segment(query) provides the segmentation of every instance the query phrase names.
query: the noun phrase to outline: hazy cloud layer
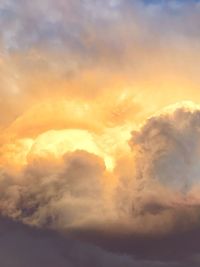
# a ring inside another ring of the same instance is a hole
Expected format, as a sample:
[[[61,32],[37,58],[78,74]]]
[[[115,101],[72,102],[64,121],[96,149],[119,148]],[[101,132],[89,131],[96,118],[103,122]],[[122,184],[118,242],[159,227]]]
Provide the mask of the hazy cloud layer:
[[[199,258],[198,253],[192,254],[190,250],[186,253],[187,257],[191,257],[181,263],[177,261],[180,256],[180,251],[175,258],[162,259],[156,260],[152,258],[154,252],[151,253],[143,260],[138,249],[136,252],[138,259],[128,250],[129,254],[124,252],[111,251],[115,249],[115,245],[111,246],[110,249],[103,249],[90,242],[80,241],[69,235],[61,235],[55,232],[44,230],[40,230],[28,227],[20,223],[17,223],[4,218],[0,218],[1,236],[0,243],[1,247],[0,256],[0,262],[3,266],[28,267],[26,266],[51,267],[57,266],[60,267],[80,267],[85,266],[106,267],[120,267],[124,266],[131,267],[163,267],[167,266],[174,267],[187,266],[187,264],[192,264],[192,266],[198,266],[199,262]],[[167,243],[173,242],[173,237],[172,240],[161,239],[160,248],[160,254],[166,255],[165,254],[164,250],[169,248]],[[146,250],[148,247],[148,242],[150,243],[147,238],[147,243],[143,242]],[[124,243],[124,240],[115,240],[115,243]],[[177,245],[182,241],[179,235]],[[139,248],[140,246],[140,241],[138,240]],[[190,240],[190,237],[185,236]],[[156,246],[158,245],[155,240]]]
[[[53,232],[34,229],[29,228],[21,224],[18,224],[8,220],[1,218],[0,222],[1,232],[1,238],[0,245],[1,243],[0,261],[1,265],[7,267],[7,266],[24,267],[30,266],[47,267],[52,267],[56,266],[61,267],[95,266],[116,266],[121,267],[125,265],[128,266],[133,266],[134,260],[129,256],[111,253],[103,250],[93,245],[75,240],[69,237],[63,237]]]
[[[199,100],[199,94],[198,86],[199,80],[199,3],[194,1],[153,1],[146,4],[142,1],[132,1],[128,0],[120,1],[66,1],[60,0],[56,1],[46,0],[42,2],[38,1],[31,2],[10,0],[0,2],[1,54],[0,68],[1,72],[1,91],[0,95],[1,109],[5,115],[0,120],[2,126],[8,125],[34,104],[47,99],[63,98],[76,99],[92,100],[104,102],[104,110],[109,109],[107,97],[112,103],[117,106],[119,95],[124,92],[133,97],[137,107],[142,107],[142,115],[140,119],[163,106],[183,99]],[[155,104],[145,102],[150,93],[153,98]],[[128,113],[132,120],[138,119],[138,114]]]

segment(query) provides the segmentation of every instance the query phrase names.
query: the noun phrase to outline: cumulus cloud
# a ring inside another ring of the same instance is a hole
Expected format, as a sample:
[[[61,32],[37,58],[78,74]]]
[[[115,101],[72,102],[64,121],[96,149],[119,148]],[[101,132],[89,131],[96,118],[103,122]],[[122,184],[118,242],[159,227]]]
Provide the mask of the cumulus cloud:
[[[94,220],[99,219],[98,212],[103,212],[103,177],[105,169],[103,161],[96,156],[83,151],[77,151],[65,155],[62,162],[56,162],[52,160],[38,158],[34,160],[21,172],[17,176],[5,172],[1,174],[1,182],[0,207],[1,213],[12,218],[17,219],[32,225],[62,228],[76,224],[83,224],[90,220]]]
[[[70,1],[57,0],[31,1],[0,0],[0,78],[1,82],[0,99],[0,111],[2,115],[0,119],[0,214],[29,225],[40,227],[42,232],[45,227],[60,231],[84,228],[101,228],[101,234],[108,229],[114,235],[121,232],[143,234],[162,231],[172,233],[176,231],[197,228],[200,216],[199,183],[199,144],[200,108],[192,104],[193,108],[186,105],[174,107],[152,116],[154,112],[160,110],[164,106],[185,99],[199,101],[199,26],[200,6],[198,1],[178,1],[84,0]],[[47,250],[40,254],[36,250],[32,262],[38,266],[57,262],[56,266],[134,266],[185,266],[179,257],[179,263],[167,262],[154,253],[154,259],[159,258],[160,262],[154,260],[149,256],[142,260],[134,260],[134,250],[130,257],[112,253],[78,241],[70,241],[65,237],[66,246],[74,245],[72,254],[64,252],[50,241],[35,242],[28,236],[25,243],[30,242],[37,249],[36,243],[41,247],[50,246],[49,251],[56,249],[55,258],[46,259]],[[12,227],[6,232],[8,238],[3,241],[7,246],[0,256],[0,263],[5,266],[14,264],[5,257],[10,249],[19,261],[19,266],[27,266],[28,259],[22,254],[22,261],[16,256],[24,249],[24,245],[14,252],[11,246],[19,237],[36,230],[14,223],[3,221],[0,229],[11,223]],[[187,262],[197,264],[199,251],[195,248],[195,258],[190,250]],[[12,228],[20,227],[19,234],[9,237]],[[80,252],[80,259],[74,257],[75,251]],[[53,152],[59,152],[59,157],[53,157]],[[109,170],[104,163],[113,164]],[[75,149],[84,149],[88,151],[75,151]],[[142,121],[143,127],[137,128]],[[122,252],[127,253],[128,247]],[[127,141],[131,137],[129,146]],[[30,260],[33,256],[28,254]],[[68,147],[64,148],[67,141]]]
[[[164,266],[166,265],[163,261],[139,260],[135,260],[133,255],[129,255],[125,252],[111,252],[112,248],[107,250],[96,246],[91,242],[79,241],[68,233],[67,229],[75,229],[86,229],[105,224],[110,215],[108,212],[103,192],[103,179],[105,168],[103,161],[98,157],[83,151],[77,151],[65,155],[62,161],[55,162],[55,160],[38,158],[31,161],[27,167],[19,173],[14,174],[8,170],[2,170],[0,182],[1,183],[0,200],[0,214],[1,243],[0,263],[4,266],[44,266],[70,266],[70,267],[90,265],[97,266],[150,266]],[[21,223],[17,223],[16,220],[32,226],[37,226],[37,228],[30,228]],[[47,228],[52,228],[62,234],[45,230]],[[1,216],[13,218],[15,222]],[[177,266],[173,264],[170,266]]]
[[[140,131],[136,131],[132,133],[132,138],[130,144],[132,148],[138,151],[136,158],[137,164],[137,168],[136,179],[141,180],[141,184],[152,180],[157,181],[165,186],[170,187],[183,193],[190,191],[193,185],[198,185],[199,181],[199,171],[200,173],[199,164],[200,142],[199,134],[200,124],[200,111],[195,109],[193,110],[188,107],[183,105],[183,107],[177,107],[169,113],[166,113],[150,118]]]
[[[154,266],[184,266],[185,262],[198,266],[198,243],[194,250],[188,250],[185,257],[176,256],[172,253],[166,255],[164,251],[170,247],[174,239],[181,243],[182,233],[189,243],[195,234],[199,235],[200,202],[198,197],[199,189],[199,150],[200,108],[192,103],[185,103],[173,106],[148,119],[141,128],[133,132],[129,143],[132,150],[124,158],[119,160],[113,173],[108,173],[102,158],[82,150],[67,153],[60,158],[56,159],[47,154],[43,157],[37,156],[30,158],[27,163],[22,169],[14,170],[5,167],[1,169],[0,212],[2,216],[10,218],[15,222],[2,221],[1,230],[8,225],[13,225],[14,229],[6,229],[5,244],[0,260],[5,265],[12,264],[6,256],[9,251],[18,257],[19,266],[23,266],[34,256],[33,262],[39,266],[43,262],[48,265],[50,261],[57,262],[62,266],[81,266],[92,259],[94,266]],[[51,240],[51,233],[47,232],[48,240],[46,241],[46,229],[50,228],[62,233],[63,242]],[[12,251],[11,243],[12,237],[18,239],[18,235],[22,236],[21,245],[16,252]],[[159,257],[154,250],[148,255],[148,246],[158,245],[158,239],[163,241]],[[32,253],[27,252],[27,257],[21,254],[24,247],[24,243],[28,242],[36,248]],[[39,231],[44,237],[37,239],[27,236],[26,232]],[[55,253],[47,258],[46,246],[51,251],[55,247]],[[36,227],[37,229],[27,228],[16,221]],[[37,246],[46,248],[38,254]],[[115,185],[107,188],[113,178]],[[124,244],[127,242],[131,244],[132,250]],[[179,253],[179,244],[173,248]],[[80,250],[80,257],[74,258],[75,253],[79,255]],[[64,250],[62,244],[66,247],[71,249]],[[16,232],[15,227],[22,229]],[[9,231],[14,233],[10,238]],[[97,249],[96,245],[102,247]],[[69,232],[71,237],[69,241]]]
[[[121,159],[116,161],[116,167],[113,173],[107,172],[103,158],[82,150],[68,153],[56,158],[51,155],[49,147],[53,145],[50,138],[51,145],[44,147],[38,144],[38,149],[43,151],[43,154],[30,152],[26,163],[21,169],[17,170],[2,167],[1,180],[1,213],[8,216],[32,225],[49,227],[61,229],[72,227],[81,227],[85,225],[103,225],[106,221],[112,224],[127,224],[127,231],[149,232],[153,229],[168,231],[180,223],[180,218],[185,218],[183,226],[192,227],[197,224],[200,214],[199,209],[200,201],[198,196],[199,186],[199,153],[200,141],[199,137],[200,115],[199,107],[192,104],[187,104],[171,107],[148,119],[144,125],[137,131],[132,132],[132,137],[129,143],[133,152],[126,150],[126,154]],[[146,226],[141,222],[145,218],[149,221]],[[190,220],[186,220],[187,216],[190,216]],[[163,226],[162,220],[166,220]]]
[[[140,230],[145,229],[148,231],[155,229],[167,230],[178,227],[196,227],[198,224],[200,211],[199,208],[199,187],[200,179],[199,175],[200,171],[199,166],[200,140],[199,136],[200,124],[200,108],[190,103],[185,103],[173,106],[148,119],[142,127],[137,131],[133,131],[131,140],[129,141],[133,153],[132,160],[133,167],[131,175],[120,173],[120,181],[117,190],[117,200],[119,211],[133,218],[133,224],[139,225]],[[141,222],[145,219],[149,223],[145,224]]]

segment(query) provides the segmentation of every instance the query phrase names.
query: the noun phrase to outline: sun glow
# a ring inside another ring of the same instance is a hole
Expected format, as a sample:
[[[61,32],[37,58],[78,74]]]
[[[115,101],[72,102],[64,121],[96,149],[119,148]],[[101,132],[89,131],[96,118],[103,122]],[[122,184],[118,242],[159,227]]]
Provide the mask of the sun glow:
[[[68,129],[70,130],[50,131],[42,134],[37,137],[29,152],[29,157],[46,156],[49,154],[51,154],[57,158],[61,157],[63,155],[68,152],[72,152],[76,150],[84,150],[90,153],[94,154],[103,158],[107,169],[111,171],[114,167],[114,159],[108,154],[99,147],[95,141],[93,137],[88,131],[75,129]]]
[[[134,123],[129,117],[134,111],[137,113],[137,107],[135,108],[132,96],[124,92],[112,99],[104,97],[101,101],[94,102],[79,100],[73,101],[58,99],[54,102],[51,100],[43,101],[31,107],[14,121],[1,135],[1,142],[5,144],[1,148],[1,164],[20,168],[26,165],[30,160],[38,158],[47,158],[52,157],[55,159],[60,159],[66,153],[78,150],[83,150],[98,156],[104,160],[105,166],[108,171],[112,172],[115,167],[116,161],[130,150],[128,143]]]
[[[61,158],[65,153],[69,152],[73,152],[77,150],[83,150],[98,156],[102,158],[108,171],[112,171],[115,165],[115,160],[113,156],[109,152],[104,149],[105,145],[100,145],[97,141],[96,143],[94,136],[86,130],[72,129],[65,130],[54,130],[48,131],[40,135],[34,139],[23,139],[19,140],[14,144],[7,146],[6,149],[7,153],[4,155],[10,163],[12,163],[17,166],[24,166],[27,162],[36,158],[44,158],[53,157],[57,159]]]

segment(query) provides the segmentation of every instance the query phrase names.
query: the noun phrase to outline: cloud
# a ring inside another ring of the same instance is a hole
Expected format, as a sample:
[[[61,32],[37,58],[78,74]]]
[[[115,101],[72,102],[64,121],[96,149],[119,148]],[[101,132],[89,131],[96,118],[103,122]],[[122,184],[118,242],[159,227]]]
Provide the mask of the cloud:
[[[143,183],[149,180],[155,180],[166,186],[184,193],[190,191],[192,187],[200,182],[199,177],[199,157],[200,149],[199,151],[200,140],[199,136],[200,122],[200,113],[199,108],[193,110],[188,107],[183,105],[183,107],[177,107],[168,114],[168,113],[153,117],[147,121],[141,131],[136,131],[132,133],[131,145],[133,150],[136,149],[138,152],[137,159],[137,171],[136,178]]]
[[[0,124],[3,128],[8,125],[34,105],[50,99],[89,100],[105,103],[101,110],[106,109],[110,101],[117,102],[117,98],[124,91],[134,98],[133,108],[125,114],[133,120],[141,121],[148,115],[164,106],[183,99],[199,100],[199,92],[198,88],[199,80],[199,35],[198,31],[199,11],[199,3],[174,5],[175,1],[167,1],[167,4],[157,3],[146,4],[142,1],[75,1],[58,1],[46,0],[42,2],[36,1],[29,3],[22,0],[18,2],[12,1],[1,1],[0,12],[1,42],[1,80],[2,84],[0,97],[2,113],[7,114],[0,119]],[[154,104],[145,102],[149,94],[153,95]],[[131,112],[135,105],[140,108],[142,114]]]
[[[199,136],[200,122],[200,108],[192,103],[183,103],[181,104],[172,106],[162,111],[158,114],[148,119],[140,129],[132,132],[132,137],[130,141],[130,145],[133,153],[132,158],[132,166],[133,164],[132,174],[119,173],[120,180],[117,190],[117,198],[116,202],[120,213],[125,214],[132,219],[133,229],[136,227],[140,231],[173,231],[177,231],[177,227],[181,228],[194,227],[198,226],[199,216],[199,199],[198,195],[200,182],[199,177],[199,166],[200,140]],[[149,223],[143,223],[144,220]]]
[[[21,224],[17,223],[1,218],[0,221],[1,233],[2,231],[0,245],[1,243],[0,261],[1,265],[7,267],[7,266],[24,267],[30,266],[47,267],[52,267],[56,266],[61,267],[70,267],[87,266],[91,265],[96,267],[105,266],[114,266],[121,267],[125,265],[128,266],[133,266],[134,260],[129,256],[111,253],[88,243],[75,240],[70,237],[65,237],[53,232],[45,230],[39,230],[27,227]]]
[[[105,169],[103,161],[96,156],[83,151],[77,151],[65,155],[63,161],[59,162],[49,159],[37,157],[20,173],[14,175],[4,172],[1,176],[1,185],[0,208],[1,214],[17,219],[32,225],[41,226],[46,225],[47,227],[62,228],[79,224],[83,224],[93,220],[99,219],[98,212],[103,211],[104,207],[103,202],[103,178]]]
[[[0,262],[5,266],[14,264],[11,258],[7,257],[9,252],[16,257],[15,266],[26,266],[30,260],[34,264],[44,266],[56,262],[58,266],[82,266],[92,262],[94,266],[159,266],[184,267],[186,263],[198,266],[198,244],[192,249],[188,249],[184,246],[185,256],[181,256],[181,248],[182,238],[190,243],[194,236],[199,235],[200,204],[199,199],[199,160],[199,139],[200,111],[199,106],[192,103],[182,103],[168,108],[148,119],[141,128],[133,132],[129,143],[132,151],[116,162],[117,166],[113,173],[107,172],[102,158],[82,150],[70,152],[56,159],[47,153],[43,157],[38,155],[29,159],[23,168],[16,170],[7,167],[1,168],[0,183],[0,215],[11,219],[0,219],[0,228],[6,234],[1,242],[5,243],[3,252],[0,256]],[[17,250],[13,251],[13,239],[17,240],[20,235],[21,240]],[[176,257],[172,252],[165,254],[171,247],[180,254]],[[27,253],[23,255],[24,247],[28,241]],[[48,258],[46,253],[52,250],[56,251]],[[160,251],[154,250],[149,250],[149,246],[156,248]],[[113,180],[114,184],[109,188],[108,184]],[[46,229],[54,229],[54,234]],[[61,232],[62,237],[56,235]],[[177,244],[174,240],[179,240]],[[24,225],[28,224],[31,228]]]
[[[123,253],[112,252],[99,247],[91,243],[78,240],[69,235],[61,235],[55,232],[47,230],[28,227],[20,223],[17,223],[7,219],[0,217],[0,222],[1,236],[0,243],[1,247],[0,256],[0,265],[7,267],[25,267],[29,266],[48,267],[54,267],[55,265],[59,267],[80,267],[84,266],[105,267],[120,267],[124,266],[137,267],[163,267],[167,266],[174,267],[180,267],[176,263],[150,260],[134,259],[133,255],[130,255]]]
[[[150,234],[184,232],[198,227],[200,215],[199,204],[199,138],[200,110],[198,105],[191,108],[184,104],[152,115],[166,105],[188,99],[199,102],[199,22],[200,10],[198,1],[179,1],[95,0],[59,1],[49,0],[28,2],[23,0],[0,0],[0,79],[1,83],[0,98],[0,163],[0,214],[15,220],[44,229],[51,228],[57,231],[76,230],[90,228],[103,232],[107,230],[114,235],[121,233],[128,234],[136,233],[140,236]],[[79,259],[70,254],[60,260],[60,248],[55,247],[56,254],[54,260],[61,265],[77,266],[92,265],[84,255],[89,253],[89,258],[98,266],[170,266],[185,266],[180,257],[177,264],[166,261],[154,254],[158,262],[147,257],[143,260],[134,260],[134,250],[129,257],[100,250],[74,241],[74,251],[85,251],[83,256]],[[40,258],[39,252],[35,252],[33,264],[39,266],[43,260],[49,264],[47,259]],[[21,225],[22,230],[16,239],[27,231],[38,231]],[[195,262],[191,250],[186,261],[190,264]],[[4,254],[7,255],[13,240],[11,236]],[[27,266],[27,259],[23,256],[19,266]],[[112,169],[105,169],[106,160],[112,163]],[[54,241],[41,241],[42,248]],[[2,265],[6,266],[8,259],[2,255]],[[127,142],[133,130],[129,148]],[[198,251],[195,246],[196,259],[198,263]],[[30,240],[31,245],[37,249],[35,243]],[[14,255],[21,254],[21,246],[18,251]],[[66,238],[68,248],[71,241]]]
[[[1,213],[5,215],[31,225],[42,226],[58,229],[89,226],[104,228],[104,224],[113,225],[124,224],[126,230],[131,232],[172,231],[178,227],[196,227],[200,214],[199,207],[200,203],[198,195],[199,189],[199,149],[200,141],[199,137],[200,115],[199,106],[192,103],[185,103],[173,106],[148,119],[144,125],[137,131],[133,131],[130,143],[131,151],[124,149],[121,158],[116,159],[116,167],[113,172],[106,170],[103,155],[99,154],[94,155],[95,151],[90,151],[90,141],[85,148],[88,152],[81,150],[74,151],[67,148],[68,154],[61,153],[58,157],[51,153],[51,146],[58,150],[64,150],[62,146],[68,144],[57,138],[54,145],[52,137],[48,139],[41,137],[29,151],[26,163],[16,170],[7,166],[2,166],[1,181]],[[81,136],[78,131],[77,145]],[[108,142],[107,150],[112,149]],[[145,219],[148,223],[141,223]],[[73,138],[68,140],[73,143]],[[165,224],[161,223],[165,219]],[[64,135],[68,134],[65,130]],[[83,145],[79,148],[84,149]],[[189,215],[190,220],[186,219]]]

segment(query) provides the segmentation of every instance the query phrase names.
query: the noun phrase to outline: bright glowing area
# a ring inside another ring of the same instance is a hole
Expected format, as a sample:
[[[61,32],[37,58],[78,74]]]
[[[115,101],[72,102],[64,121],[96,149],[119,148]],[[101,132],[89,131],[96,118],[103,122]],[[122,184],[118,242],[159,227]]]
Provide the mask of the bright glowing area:
[[[107,169],[111,171],[114,167],[114,159],[101,148],[98,146],[93,137],[89,132],[82,130],[73,130],[66,130],[54,131],[56,130],[49,131],[38,136],[34,141],[31,147],[27,151],[26,149],[27,157],[31,158],[40,157],[48,157],[48,155],[52,155],[57,158],[62,156],[68,152],[72,152],[78,150],[84,150],[90,153],[94,154],[103,158]]]

